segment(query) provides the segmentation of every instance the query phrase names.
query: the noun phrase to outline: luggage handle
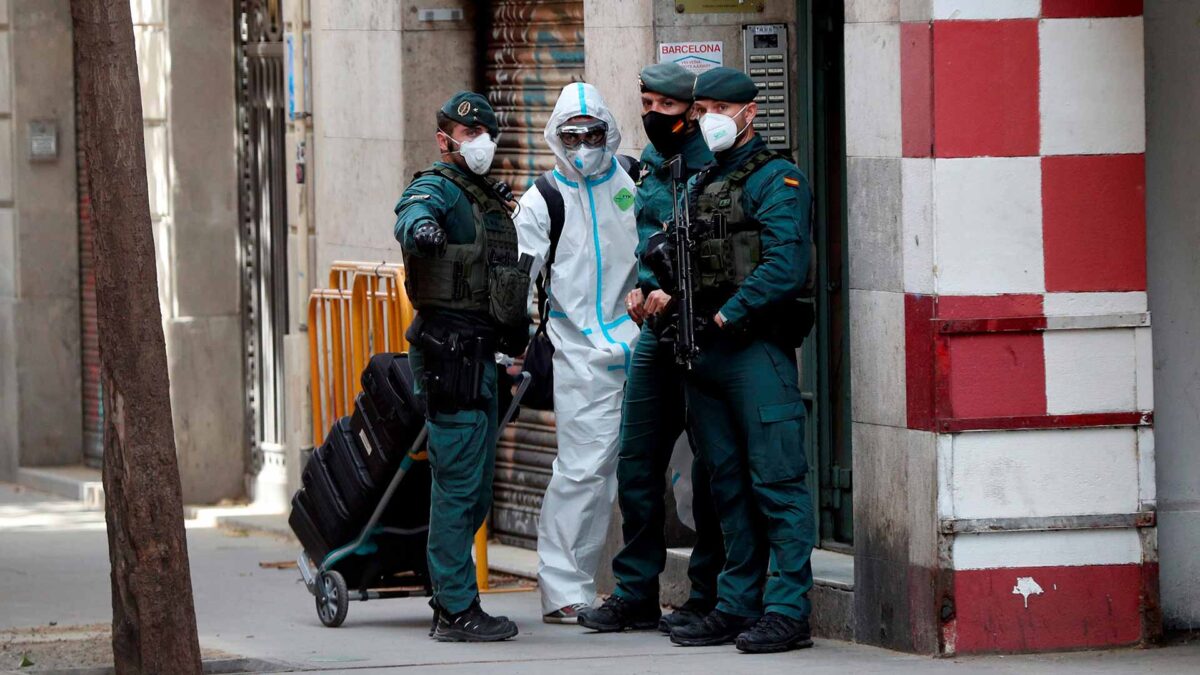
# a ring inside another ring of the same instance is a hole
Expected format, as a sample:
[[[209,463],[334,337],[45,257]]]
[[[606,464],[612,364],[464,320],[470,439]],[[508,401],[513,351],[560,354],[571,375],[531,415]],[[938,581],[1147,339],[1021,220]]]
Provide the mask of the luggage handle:
[[[515,415],[521,401],[532,380],[532,375],[526,371],[522,371],[517,376],[517,387],[512,400],[499,426],[498,433],[503,431],[511,421]]]

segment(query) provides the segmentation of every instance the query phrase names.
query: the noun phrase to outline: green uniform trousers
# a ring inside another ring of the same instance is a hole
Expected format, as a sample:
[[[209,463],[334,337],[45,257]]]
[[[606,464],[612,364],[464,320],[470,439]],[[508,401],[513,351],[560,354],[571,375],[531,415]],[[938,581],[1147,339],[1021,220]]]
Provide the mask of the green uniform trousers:
[[[478,596],[474,563],[471,554],[475,533],[484,522],[491,508],[497,436],[497,376],[495,368],[485,368],[482,387],[486,402],[484,409],[434,414],[429,421],[428,453],[432,477],[431,504],[427,554],[435,602],[448,613],[457,613],[467,609]],[[412,346],[409,353],[418,395],[422,393],[424,361],[420,347]]]
[[[665,524],[665,476],[675,444],[685,425],[684,390],[682,372],[675,363],[672,347],[660,344],[652,329],[644,328],[633,352],[625,393],[617,473],[624,545],[612,562],[616,583],[615,594],[630,601],[659,601],[659,578],[666,563]],[[713,506],[706,466],[698,459],[692,464],[693,500],[692,508],[698,537],[689,562],[690,602],[710,607],[716,604],[717,597],[716,580],[725,562],[719,522]]]
[[[812,501],[804,480],[807,466],[803,445],[805,407],[797,383],[795,352],[761,340],[746,341],[719,334],[701,353],[687,381],[690,424],[710,473],[711,489],[721,521],[727,561],[718,581],[718,610],[750,618],[771,611],[805,620],[812,610],[807,595],[813,584],[810,559],[816,535]],[[772,562],[772,573],[768,579],[768,561]]]

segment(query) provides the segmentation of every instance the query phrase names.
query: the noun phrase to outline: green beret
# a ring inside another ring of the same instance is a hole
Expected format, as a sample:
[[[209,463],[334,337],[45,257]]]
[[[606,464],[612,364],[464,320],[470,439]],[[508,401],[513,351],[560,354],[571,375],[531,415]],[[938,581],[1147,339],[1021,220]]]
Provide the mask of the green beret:
[[[494,110],[484,96],[473,92],[461,91],[452,96],[441,108],[442,112],[452,120],[467,126],[483,125],[494,138],[499,134],[497,119]]]
[[[694,99],[705,99],[738,103],[753,101],[758,93],[758,88],[750,77],[742,71],[726,67],[717,67],[702,73],[697,77],[694,89]]]
[[[639,78],[640,90],[654,92],[681,101],[691,101],[696,76],[675,62],[665,62],[649,65],[642,69]]]

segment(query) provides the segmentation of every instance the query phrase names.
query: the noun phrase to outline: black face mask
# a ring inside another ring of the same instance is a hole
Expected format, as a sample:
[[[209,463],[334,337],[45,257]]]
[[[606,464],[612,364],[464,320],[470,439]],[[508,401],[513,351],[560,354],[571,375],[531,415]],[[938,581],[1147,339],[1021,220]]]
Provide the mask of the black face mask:
[[[679,153],[682,148],[683,142],[687,134],[686,112],[675,115],[670,115],[654,111],[642,115],[643,126],[650,141],[659,152],[665,157],[671,157]]]

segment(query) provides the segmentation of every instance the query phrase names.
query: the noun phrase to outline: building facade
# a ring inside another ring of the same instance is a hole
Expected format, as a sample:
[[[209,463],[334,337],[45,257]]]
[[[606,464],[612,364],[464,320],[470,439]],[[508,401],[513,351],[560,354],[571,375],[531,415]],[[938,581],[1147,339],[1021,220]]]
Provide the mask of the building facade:
[[[1197,3],[1126,0],[619,0],[447,0],[434,9],[409,0],[231,0],[227,2],[132,0],[143,95],[147,160],[180,467],[187,501],[247,498],[283,509],[311,443],[307,299],[336,261],[399,262],[391,209],[412,174],[435,159],[433,110],[459,88],[486,92],[503,125],[495,173],[521,191],[551,162],[540,132],[563,84],[584,79],[605,92],[632,155],[643,147],[636,82],[642,65],[681,54],[747,69],[764,84],[759,132],[793,155],[815,185],[821,288],[818,326],[804,347],[800,379],[811,405],[807,440],[822,546],[854,557],[854,584],[833,601],[850,638],[884,647],[935,654],[1101,647],[1154,641],[1165,627],[1200,627],[1200,451],[1200,309],[1192,298],[1200,280],[1200,204],[1191,113],[1199,105]],[[96,463],[99,418],[88,242],[87,167],[75,151],[74,81],[67,0],[7,0],[0,9],[0,479],[13,479],[22,468]],[[507,543],[528,545],[554,450],[552,419],[522,418],[500,452],[493,530]],[[43,153],[48,128],[55,132],[56,154]]]

